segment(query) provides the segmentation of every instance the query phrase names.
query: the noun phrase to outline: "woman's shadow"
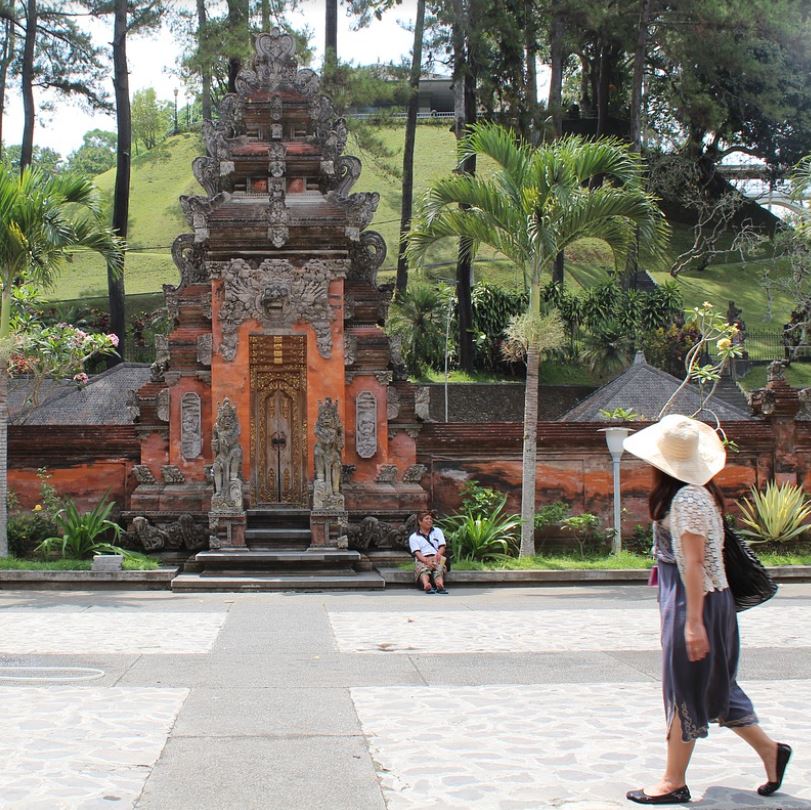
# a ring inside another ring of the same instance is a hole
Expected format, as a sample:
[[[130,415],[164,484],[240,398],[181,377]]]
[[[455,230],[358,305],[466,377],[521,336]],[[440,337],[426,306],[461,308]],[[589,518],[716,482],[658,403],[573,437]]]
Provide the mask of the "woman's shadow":
[[[781,792],[769,797],[761,797],[753,791],[721,786],[711,786],[704,793],[700,800],[694,800],[684,807],[697,808],[704,808],[708,810],[760,810],[760,808],[770,808],[770,810],[811,810],[811,800],[796,798],[787,793]]]

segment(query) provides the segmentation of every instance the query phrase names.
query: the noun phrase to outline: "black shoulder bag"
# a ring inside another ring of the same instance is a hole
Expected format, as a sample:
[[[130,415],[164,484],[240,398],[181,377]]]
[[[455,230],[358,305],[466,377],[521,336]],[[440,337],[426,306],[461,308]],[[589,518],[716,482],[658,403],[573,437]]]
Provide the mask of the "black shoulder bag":
[[[724,521],[725,533],[723,552],[724,563],[728,584],[733,596],[737,613],[770,600],[776,593],[779,588],[748,544]]]

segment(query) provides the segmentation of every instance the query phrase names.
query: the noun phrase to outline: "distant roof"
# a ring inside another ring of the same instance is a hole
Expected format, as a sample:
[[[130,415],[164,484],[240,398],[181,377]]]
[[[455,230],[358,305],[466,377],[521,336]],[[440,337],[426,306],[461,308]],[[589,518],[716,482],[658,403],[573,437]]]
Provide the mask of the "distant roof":
[[[615,379],[600,388],[563,415],[559,421],[589,422],[606,421],[599,411],[622,408],[633,411],[645,420],[656,420],[661,410],[682,381],[676,377],[647,363],[642,352],[638,352],[633,364]],[[707,407],[722,421],[745,421],[753,418],[749,412],[715,396]],[[681,391],[669,408],[667,412],[693,414],[700,408],[700,397],[695,385],[690,385]]]
[[[26,404],[32,393],[32,382],[30,378],[17,378],[10,380],[9,399],[10,424],[43,425],[133,424],[127,405],[129,392],[138,389],[150,380],[150,368],[148,364],[122,363],[98,375],[94,375],[86,385],[79,388],[75,382],[46,380],[39,393],[37,406]]]

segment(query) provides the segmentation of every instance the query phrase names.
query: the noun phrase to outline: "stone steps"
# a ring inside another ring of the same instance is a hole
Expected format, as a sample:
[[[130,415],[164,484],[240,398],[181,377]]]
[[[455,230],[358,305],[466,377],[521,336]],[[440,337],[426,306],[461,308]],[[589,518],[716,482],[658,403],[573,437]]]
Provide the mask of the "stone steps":
[[[290,574],[255,574],[239,576],[207,576],[203,574],[183,574],[172,579],[172,590],[187,592],[218,591],[225,592],[264,591],[306,591],[315,592],[329,590],[384,590],[386,581],[376,572],[353,572],[351,573],[312,575]]]

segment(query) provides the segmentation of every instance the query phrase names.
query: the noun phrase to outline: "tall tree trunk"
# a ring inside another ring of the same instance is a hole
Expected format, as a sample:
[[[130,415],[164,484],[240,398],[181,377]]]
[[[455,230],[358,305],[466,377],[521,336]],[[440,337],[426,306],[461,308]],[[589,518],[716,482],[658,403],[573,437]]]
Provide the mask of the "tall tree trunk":
[[[326,74],[334,71],[337,66],[337,28],[338,0],[326,0],[325,38],[324,66]]]
[[[25,6],[26,20],[26,31],[24,43],[21,75],[24,122],[20,162],[21,172],[24,167],[31,165],[33,154],[33,144],[35,120],[36,115],[33,91],[34,65],[34,55],[38,17],[37,0],[28,0]]]
[[[114,84],[117,126],[117,162],[113,204],[112,227],[115,233],[123,239],[127,238],[130,183],[132,132],[126,47],[128,0],[115,0],[113,46]],[[119,339],[118,350],[120,357],[108,357],[108,366],[113,366],[125,358],[126,321],[125,316],[125,295],[123,271],[117,276],[108,269],[108,294],[111,330]]]
[[[524,4],[525,24],[525,40],[524,45],[526,65],[526,90],[527,124],[524,134],[525,139],[535,145],[539,139],[539,117],[537,71],[538,48],[536,19],[532,0],[525,0]]]
[[[408,266],[405,253],[406,245],[406,235],[410,229],[413,207],[413,187],[414,159],[417,117],[419,105],[419,83],[421,72],[425,10],[425,0],[418,0],[416,14],[412,60],[409,82],[409,96],[407,110],[403,163],[402,196],[400,234],[396,279],[396,289],[401,292],[406,291],[408,279]]]
[[[535,552],[534,533],[537,442],[540,354],[537,346],[530,343],[527,354],[527,371],[525,395],[522,464],[521,531],[520,556],[532,556]],[[540,308],[540,281],[537,270],[533,270],[528,307],[531,314],[537,318]]]
[[[609,85],[609,67],[607,53],[608,46],[604,41],[600,41],[599,50],[596,95],[597,118],[596,131],[597,138],[605,135],[607,131],[608,117]]]
[[[647,53],[648,31],[651,9],[651,0],[640,0],[640,13],[633,64],[629,130],[630,148],[632,152],[641,153],[642,143],[642,120],[644,68]],[[624,287],[629,288],[636,288],[638,284],[639,263],[638,265],[640,236],[638,226],[635,230],[635,240],[627,255],[624,277]]]
[[[270,31],[271,26],[270,19],[270,0],[262,0],[261,5],[262,32],[266,33]]]
[[[211,89],[212,81],[208,37],[208,23],[205,0],[197,0],[197,7],[198,29],[197,33],[198,45],[198,50],[201,56],[201,98],[202,116],[204,120],[212,120],[212,106]]]
[[[551,119],[553,136],[556,140],[562,136],[563,124],[562,99],[564,53],[564,23],[560,0],[553,0],[549,42],[550,48],[550,81],[548,99],[548,108]],[[564,280],[565,268],[565,259],[564,252],[560,251],[555,258],[553,267],[552,280],[557,283],[562,284]]]
[[[466,12],[464,0],[454,0],[452,34],[454,69],[453,78],[455,119],[454,130],[457,141],[464,137],[469,127],[476,123],[476,108],[475,65],[472,59],[470,44],[468,37],[470,8]],[[473,265],[470,240],[460,239],[457,254],[456,285],[459,359],[460,368],[469,373],[473,373],[475,369],[475,357],[472,300]],[[460,167],[461,171],[473,175],[476,171],[476,157],[471,155]],[[461,205],[463,210],[468,206]]]
[[[631,151],[641,153],[642,129],[642,119],[644,68],[647,53],[648,33],[651,9],[651,0],[640,0],[640,13],[636,45],[634,53],[631,96],[630,117],[630,130],[629,135]]]
[[[0,54],[0,157],[2,157],[3,141],[2,134],[8,73],[8,69],[14,56],[14,51],[16,43],[16,29],[14,20],[8,19],[3,19],[3,48]]]
[[[228,38],[228,93],[236,93],[235,80],[242,66],[242,55],[250,39],[249,21],[250,17],[248,0],[227,0],[228,12],[227,18]]]
[[[548,97],[548,108],[551,119],[554,138],[559,138],[562,134],[562,95],[564,51],[563,43],[564,29],[563,18],[560,6],[560,0],[553,0],[552,8],[553,14],[550,29],[549,43],[550,49],[550,81]]]

